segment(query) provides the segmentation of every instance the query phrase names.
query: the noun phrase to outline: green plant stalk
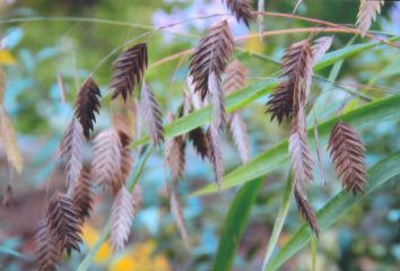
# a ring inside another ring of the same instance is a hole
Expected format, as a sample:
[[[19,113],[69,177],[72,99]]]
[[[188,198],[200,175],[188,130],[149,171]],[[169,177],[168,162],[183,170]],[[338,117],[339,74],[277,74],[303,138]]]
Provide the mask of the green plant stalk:
[[[270,260],[275,248],[277,243],[289,210],[291,197],[294,189],[294,179],[291,170],[288,177],[286,182],[286,186],[283,194],[280,206],[277,217],[276,217],[271,235],[266,251],[267,251],[263,261],[263,271]]]
[[[96,243],[83,260],[77,268],[76,271],[85,271],[89,269],[92,263],[94,258],[101,246],[106,240],[111,232],[112,222],[110,217],[107,221],[99,238]],[[144,152],[141,158],[138,162],[134,170],[135,174],[131,181],[126,184],[127,188],[131,193],[135,186],[139,181],[142,175],[147,161],[152,153],[153,149],[152,147],[148,146]]]
[[[213,271],[226,271],[231,270],[235,257],[237,248],[240,241],[249,217],[252,208],[257,197],[258,193],[262,186],[263,178],[259,178],[251,182],[250,182],[245,185],[237,192],[231,205],[225,221],[213,266]]]
[[[400,174],[400,152],[396,152],[380,161],[369,170],[369,180],[366,185],[364,195],[353,196],[349,193],[345,191],[341,192],[331,200],[321,209],[317,213],[317,219],[322,231],[326,230],[341,217],[346,213],[356,204],[393,178]],[[277,270],[289,259],[311,241],[312,234],[308,226],[304,224],[281,249],[275,256],[265,270]]]
[[[288,140],[284,140],[273,147],[260,154],[247,164],[237,168],[225,176],[220,189],[214,184],[208,185],[193,193],[191,196],[199,196],[217,192],[240,185],[258,177],[263,176],[287,164],[288,160]],[[331,129],[335,124],[339,120],[345,121],[357,129],[379,122],[398,119],[400,116],[399,106],[400,102],[400,96],[394,96],[375,101],[359,107],[346,113],[332,118],[318,125],[318,130],[322,146],[327,142]],[[311,147],[315,148],[314,135],[314,129],[312,126],[308,131],[308,135]]]

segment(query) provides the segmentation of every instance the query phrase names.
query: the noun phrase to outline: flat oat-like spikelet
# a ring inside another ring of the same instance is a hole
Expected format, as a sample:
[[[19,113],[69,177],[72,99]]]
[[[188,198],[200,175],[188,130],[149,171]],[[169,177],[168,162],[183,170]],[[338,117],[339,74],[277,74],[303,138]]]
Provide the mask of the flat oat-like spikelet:
[[[72,199],[75,205],[76,210],[78,214],[79,218],[83,220],[85,217],[89,217],[90,213],[92,209],[93,201],[93,196],[91,186],[91,180],[90,167],[88,168],[84,167],[81,172],[81,174],[79,179],[74,186],[73,195]]]
[[[55,243],[47,229],[47,224],[45,218],[39,222],[39,225],[34,237],[35,245],[35,266],[38,271],[57,271],[57,266],[60,260],[60,252],[57,248]]]
[[[139,84],[147,67],[148,63],[148,56],[147,47],[146,43],[141,43],[134,46],[126,51],[121,55],[116,60],[113,65],[114,71],[110,86],[110,88],[113,92],[112,97],[114,99],[121,94],[125,102],[129,96],[127,95],[132,95],[135,86]]]
[[[363,192],[363,190],[367,177],[366,167],[364,159],[365,153],[365,149],[359,133],[351,126],[343,122],[339,121],[332,130],[329,143],[330,154],[334,161],[337,173],[342,179],[343,186],[347,191],[352,191],[354,195],[359,192]]]
[[[376,17],[381,11],[382,5],[383,7],[384,1],[382,0],[374,0],[376,1],[368,0],[360,0],[360,4],[359,9],[357,16],[357,20],[356,24],[359,29],[363,30],[364,34],[362,35],[365,35],[368,30],[369,30],[372,23],[376,18]]]
[[[320,231],[316,217],[314,210],[312,208],[306,199],[302,190],[301,187],[300,183],[296,183],[295,185],[294,192],[295,199],[299,210],[303,218],[306,220],[310,227],[317,237],[319,237],[320,233]]]
[[[311,48],[313,57],[313,62],[314,64],[323,57],[328,50],[329,50],[332,45],[333,40],[333,36],[322,36],[314,41],[314,43]]]
[[[241,89],[246,86],[247,81],[246,83],[247,70],[242,64],[239,60],[235,59],[227,66],[226,71],[226,78],[224,84],[224,90],[228,93],[233,93]]]
[[[113,188],[113,192],[116,193],[122,188],[120,187],[125,185],[126,181],[130,174],[132,170],[132,165],[134,161],[131,155],[131,151],[130,150],[129,145],[132,139],[129,135],[122,131],[119,131],[119,134],[122,146],[121,157],[121,175],[120,182],[114,184]]]
[[[79,245],[82,241],[81,236],[81,227],[80,229],[81,222],[78,214],[75,208],[74,203],[68,196],[60,192],[54,194],[49,203],[46,215],[47,227],[51,237],[54,241],[57,248],[61,254],[65,249],[70,256],[72,249],[80,252]]]
[[[140,104],[143,115],[142,116],[144,121],[147,126],[149,133],[154,145],[158,145],[160,143],[164,140],[162,120],[162,114],[159,107],[154,94],[149,87],[144,81],[142,85],[141,96],[141,100]]]
[[[93,180],[98,184],[103,187],[107,190],[110,190],[120,182],[121,175],[122,155],[122,144],[119,132],[114,128],[110,128],[103,131],[94,139],[93,155],[92,168],[91,172]]]
[[[98,86],[94,80],[90,76],[80,89],[76,103],[76,107],[75,114],[76,118],[80,121],[86,139],[89,139],[90,133],[94,128],[94,123],[96,122],[96,118],[95,114],[99,113],[101,93]]]
[[[282,66],[282,73],[285,78],[285,80],[278,85],[267,104],[268,108],[267,112],[271,113],[271,121],[276,117],[279,123],[285,118],[291,118],[300,105],[300,101],[304,102],[311,85],[312,75],[313,57],[310,44],[308,40],[304,40],[294,44],[289,47],[283,57]]]
[[[213,107],[214,115],[215,113],[215,118],[213,121],[215,125],[216,126],[222,128],[225,126],[226,120],[225,99],[224,92],[221,85],[220,79],[218,78],[214,72],[211,72],[208,79],[208,86],[210,97],[210,101]]]
[[[186,226],[184,216],[183,217],[182,205],[178,195],[177,187],[178,181],[173,179],[172,183],[172,187],[170,193],[170,204],[171,212],[173,215],[177,224],[180,234],[184,242],[186,247],[189,248],[189,240]]]
[[[233,113],[230,119],[229,125],[232,136],[235,144],[238,150],[242,163],[247,163],[250,159],[250,147],[249,138],[246,130],[246,126],[242,119],[240,117],[238,113]]]
[[[211,123],[207,131],[207,136],[209,144],[209,159],[212,165],[215,174],[218,187],[220,188],[222,183],[224,172],[223,158],[222,149],[221,143],[219,137],[218,127],[216,127],[212,124]]]
[[[195,92],[200,92],[201,94],[202,100],[204,100],[209,92],[208,84],[211,73],[215,74],[216,78],[220,79],[221,74],[223,73],[234,50],[234,40],[228,24],[226,20],[225,20],[211,27],[206,37],[202,38],[195,50],[191,58],[190,67],[190,75],[192,76],[195,87]]]
[[[209,157],[209,145],[208,138],[206,134],[201,127],[199,127],[190,131],[189,134],[188,139],[189,139],[198,155],[203,159]]]
[[[116,197],[112,206],[111,214],[112,226],[111,230],[110,241],[112,245],[115,250],[122,250],[127,242],[131,228],[133,218],[135,214],[134,204],[133,197],[125,187],[121,187],[121,188]]]
[[[304,108],[300,107],[293,119],[293,125],[291,133],[289,139],[289,152],[292,162],[293,169],[295,178],[295,182],[299,182],[303,183],[309,180],[313,179],[313,173],[314,163],[312,158],[311,151],[309,146],[306,128],[306,123],[304,111]]]
[[[235,16],[238,22],[242,20],[248,27],[250,23],[251,22],[255,20],[255,19],[252,13],[254,12],[253,6],[251,0],[226,0],[227,5],[229,9]]]
[[[66,173],[68,184],[72,187],[78,179],[80,175],[82,169],[83,153],[83,147],[84,137],[83,130],[81,124],[78,119],[74,117],[65,132],[60,145],[59,148],[58,154],[60,158],[65,166]]]
[[[182,136],[178,136],[168,140],[165,145],[164,157],[166,165],[170,168],[171,173],[171,177],[173,181],[177,181],[181,180],[184,172],[185,166],[185,142]],[[173,115],[170,115],[169,118],[171,122],[174,118]]]

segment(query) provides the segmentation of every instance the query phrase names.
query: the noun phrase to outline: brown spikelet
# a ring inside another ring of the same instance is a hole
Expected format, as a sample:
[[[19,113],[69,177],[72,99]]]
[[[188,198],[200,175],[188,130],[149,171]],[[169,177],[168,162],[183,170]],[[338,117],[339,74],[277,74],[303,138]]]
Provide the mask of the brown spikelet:
[[[363,33],[364,36],[369,29],[373,21],[375,21],[376,17],[381,11],[382,5],[383,7],[384,1],[382,0],[378,0],[374,1],[368,0],[360,0],[360,4],[359,9],[357,16],[357,20],[356,24],[359,29],[363,30],[364,34]]]
[[[94,142],[93,153],[92,170],[91,170],[93,181],[107,190],[109,190],[120,183],[121,177],[122,151],[122,145],[119,132],[114,128],[110,128],[103,131],[95,138]]]
[[[304,108],[301,107],[293,118],[293,124],[291,133],[289,139],[289,153],[291,158],[295,179],[296,183],[297,182],[303,183],[309,180],[313,179],[313,173],[314,163],[312,157],[311,152],[308,141],[306,126],[306,121],[305,117]]]
[[[143,113],[142,118],[143,116],[144,121],[147,126],[149,133],[154,145],[158,145],[164,140],[162,120],[162,115],[154,94],[149,87],[144,81],[142,85],[141,96],[141,100],[140,104],[142,113]]]
[[[267,111],[272,114],[271,121],[276,117],[280,123],[285,117],[290,119],[297,110],[299,106],[304,106],[299,103],[304,103],[306,99],[306,96],[310,88],[312,79],[312,73],[313,57],[310,45],[308,40],[303,40],[290,46],[283,57],[282,66],[282,73],[285,78],[285,80],[278,85],[267,104],[269,107]]]
[[[230,119],[229,126],[234,142],[238,150],[242,163],[247,163],[250,159],[250,147],[249,138],[246,130],[246,126],[242,119],[240,117],[238,113],[233,113]]]
[[[219,137],[218,127],[216,127],[212,124],[211,123],[207,131],[207,136],[209,144],[209,158],[213,168],[218,186],[220,188],[222,183],[224,172],[223,158],[222,149],[221,143]]]
[[[80,219],[84,219],[85,217],[89,217],[90,213],[92,209],[93,201],[93,196],[91,186],[91,178],[90,167],[84,167],[81,172],[80,178],[79,178],[78,182],[74,185],[73,196],[72,198],[77,212]]]
[[[164,158],[166,164],[170,168],[171,174],[171,178],[173,181],[177,181],[181,180],[184,172],[185,166],[185,150],[186,144],[182,136],[178,136],[168,140],[165,145]],[[168,117],[171,123],[173,121],[174,117],[171,113]]]
[[[120,182],[116,183],[114,183],[113,190],[115,194],[122,188],[120,187],[125,185],[126,181],[130,174],[132,169],[132,165],[134,161],[130,151],[129,144],[130,144],[132,139],[129,135],[122,131],[119,131],[120,138],[122,146],[121,157],[121,173]]]
[[[177,187],[178,181],[173,179],[172,183],[172,187],[170,193],[170,203],[171,213],[172,213],[174,217],[181,236],[184,242],[186,247],[189,248],[189,241],[185,220],[183,214],[181,201],[180,200],[178,194]]]
[[[363,190],[367,177],[366,167],[364,159],[365,153],[365,149],[359,133],[351,126],[343,122],[339,121],[332,130],[329,142],[330,155],[333,158],[338,176],[342,178],[342,183],[345,190],[352,191],[354,195],[359,192],[363,192]]]
[[[227,65],[229,59],[233,53],[234,49],[234,41],[230,29],[226,20],[225,20],[211,27],[206,37],[202,38],[195,50],[191,58],[190,69],[190,75],[192,76],[195,87],[195,92],[200,92],[203,102],[209,92],[208,85],[209,77],[213,72],[216,78],[220,79],[221,74],[223,73]]]
[[[148,57],[147,46],[145,43],[141,43],[134,46],[126,51],[121,55],[118,58],[113,65],[114,71],[110,86],[110,88],[112,91],[112,98],[114,99],[121,94],[125,102],[129,96],[127,95],[132,95],[134,89],[140,82],[147,67],[148,63]]]
[[[66,174],[68,183],[72,188],[74,184],[78,179],[82,168],[83,154],[83,145],[84,139],[83,130],[81,125],[78,119],[75,116],[67,128],[62,139],[59,149],[58,154],[60,158],[65,166]]]
[[[94,115],[99,113],[101,93],[97,84],[90,76],[80,89],[76,103],[76,107],[75,114],[76,117],[80,122],[83,129],[83,132],[87,140],[89,139],[90,133],[94,129],[94,125],[96,121],[96,116]]]
[[[311,47],[313,58],[313,62],[315,63],[322,58],[332,45],[333,41],[333,36],[323,36],[315,40],[313,46]]]
[[[80,236],[81,232],[80,225],[81,223],[73,202],[68,196],[60,192],[56,192],[50,200],[46,215],[47,227],[51,237],[54,241],[57,249],[62,253],[65,249],[70,256],[72,250],[80,251],[79,244],[82,240]]]
[[[47,226],[46,220],[44,219],[39,222],[39,226],[36,232],[34,237],[35,247],[35,266],[38,271],[56,271],[60,258],[60,252],[57,248],[55,243],[48,231]]]
[[[302,216],[307,222],[309,225],[311,229],[315,234],[318,238],[320,235],[320,231],[316,217],[314,210],[312,208],[306,199],[302,190],[301,187],[300,183],[296,183],[295,185],[294,192],[295,199],[299,210]]]
[[[115,251],[116,250],[122,250],[127,242],[130,231],[131,230],[132,220],[135,214],[134,203],[132,196],[129,192],[125,187],[121,187],[114,201],[111,212],[112,227],[111,230],[110,241]]]
[[[242,64],[239,60],[236,59],[233,61],[227,66],[226,71],[226,78],[224,84],[224,90],[228,93],[233,93],[236,91],[241,89],[246,86],[247,81],[246,83],[247,70]]]
[[[251,0],[226,0],[228,8],[235,16],[238,22],[242,20],[248,27],[250,23],[251,22],[255,20],[255,19],[252,13],[254,11]]]
[[[218,127],[222,128],[225,126],[226,122],[226,118],[225,101],[224,92],[222,88],[220,80],[213,71],[209,76],[208,85],[208,86],[210,97],[210,101],[213,107],[213,111],[215,115],[214,119],[213,121],[216,127]]]
[[[208,138],[206,134],[201,127],[199,127],[190,131],[188,137],[189,141],[191,141],[193,146],[195,150],[200,156],[203,160],[204,159],[209,156],[209,145]]]

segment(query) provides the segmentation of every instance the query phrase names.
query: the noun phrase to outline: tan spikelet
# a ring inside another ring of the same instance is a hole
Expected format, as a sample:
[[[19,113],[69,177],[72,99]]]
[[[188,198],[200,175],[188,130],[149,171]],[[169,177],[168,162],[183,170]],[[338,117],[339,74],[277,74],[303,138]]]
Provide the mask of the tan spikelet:
[[[162,122],[162,116],[161,111],[157,102],[154,94],[149,87],[144,81],[142,85],[141,96],[141,101],[140,103],[142,115],[141,116],[144,122],[147,126],[149,133],[154,145],[157,145],[164,141],[164,137],[163,132],[164,132]]]
[[[70,255],[72,250],[80,251],[79,245],[82,241],[81,236],[81,228],[80,230],[81,221],[75,208],[73,201],[66,195],[60,192],[56,192],[51,199],[48,206],[46,217],[48,231],[57,248],[61,252],[65,251]]]
[[[252,5],[252,1],[250,0],[226,0],[227,5],[229,9],[235,16],[238,22],[243,21],[248,27],[251,22],[255,20],[254,16],[253,15],[254,10]]]
[[[18,146],[16,133],[13,125],[8,115],[2,105],[0,105],[0,138],[4,149],[6,154],[7,159],[9,162],[15,169],[18,173],[22,173],[23,167],[23,159],[22,155]]]
[[[131,229],[132,221],[135,215],[134,202],[132,196],[129,192],[125,187],[121,187],[114,201],[111,212],[111,216],[112,226],[111,230],[110,241],[115,251],[116,250],[122,250],[127,242]]]
[[[313,173],[314,163],[312,157],[311,152],[308,141],[306,127],[306,123],[304,111],[304,108],[299,108],[298,112],[293,118],[293,125],[291,133],[289,139],[289,153],[291,158],[295,179],[295,181],[303,183],[309,180],[313,180]]]
[[[354,195],[360,192],[363,192],[367,178],[367,174],[365,162],[365,148],[360,135],[353,127],[343,122],[339,121],[332,130],[329,142],[329,146],[331,157],[333,158],[338,176],[342,178],[342,183],[345,190],[352,191]]]
[[[211,72],[208,79],[208,86],[210,97],[210,101],[213,107],[213,111],[215,115],[213,121],[216,127],[218,127],[222,128],[225,126],[226,122],[226,118],[225,101],[224,92],[222,88],[221,83],[219,79],[214,72]]]
[[[239,60],[236,59],[233,61],[227,66],[226,71],[226,78],[224,84],[224,90],[228,93],[233,93],[241,89],[246,86],[247,82],[246,83],[247,70],[242,64]]]
[[[177,188],[178,181],[173,179],[172,183],[172,187],[170,193],[170,203],[171,213],[172,213],[174,217],[181,236],[184,242],[186,247],[189,248],[189,240],[185,220],[183,215],[182,206],[181,202],[178,195]]]
[[[66,171],[67,180],[68,184],[72,187],[79,177],[82,169],[83,153],[83,148],[84,136],[82,127],[78,119],[74,117],[69,125],[66,130],[64,134],[60,144],[58,153],[59,157],[62,161]]]
[[[314,210],[312,208],[306,199],[302,190],[301,187],[300,183],[296,183],[295,185],[294,192],[295,199],[299,210],[302,216],[307,222],[309,225],[311,229],[315,234],[318,238],[320,235],[320,231],[316,217]]]
[[[313,46],[311,47],[313,58],[313,62],[315,63],[322,58],[332,45],[333,41],[333,36],[323,36],[315,40]]]
[[[250,159],[250,144],[248,135],[246,130],[246,126],[242,119],[241,118],[238,113],[233,113],[230,119],[229,123],[230,131],[232,135],[235,144],[238,150],[242,163],[247,163]]]
[[[357,20],[356,24],[359,29],[363,30],[364,34],[363,35],[367,34],[366,33],[370,28],[373,21],[375,21],[376,17],[381,11],[382,5],[383,7],[384,1],[382,0],[378,0],[374,1],[368,0],[360,0],[360,4],[359,9],[357,16]]]
[[[121,178],[122,150],[122,145],[119,132],[114,128],[110,128],[103,131],[96,137],[94,141],[93,154],[92,169],[91,174],[94,182],[101,186],[106,190],[112,190],[113,187],[119,185]]]
[[[170,170],[171,174],[171,178],[173,181],[176,180],[178,181],[182,179],[185,167],[185,142],[182,136],[177,136],[166,141],[164,155],[165,162],[168,166]],[[168,115],[168,117],[171,123],[174,118],[174,115]]]
[[[119,131],[120,138],[122,146],[121,157],[121,173],[120,180],[118,183],[114,183],[113,190],[115,194],[121,189],[121,186],[124,186],[132,170],[132,166],[134,162],[134,160],[132,156],[131,155],[131,151],[129,147],[129,145],[132,139],[129,135],[122,131]]]
[[[209,144],[209,158],[213,168],[217,183],[219,188],[221,187],[224,173],[223,157],[222,150],[221,142],[220,141],[218,127],[216,127],[212,124],[211,123],[207,131],[207,136]]]

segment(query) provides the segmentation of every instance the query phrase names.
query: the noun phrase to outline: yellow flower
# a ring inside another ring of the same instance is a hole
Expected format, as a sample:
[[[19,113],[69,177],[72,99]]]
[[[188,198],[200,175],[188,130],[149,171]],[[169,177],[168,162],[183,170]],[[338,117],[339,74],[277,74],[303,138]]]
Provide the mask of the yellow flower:
[[[85,223],[82,229],[84,243],[88,246],[89,249],[93,248],[99,237],[99,233],[96,230],[86,223]],[[105,241],[100,247],[95,257],[94,258],[94,262],[98,264],[103,264],[112,256],[113,252],[111,246],[108,241]]]
[[[0,50],[0,64],[9,65],[13,64],[17,61],[16,60],[9,50]]]

